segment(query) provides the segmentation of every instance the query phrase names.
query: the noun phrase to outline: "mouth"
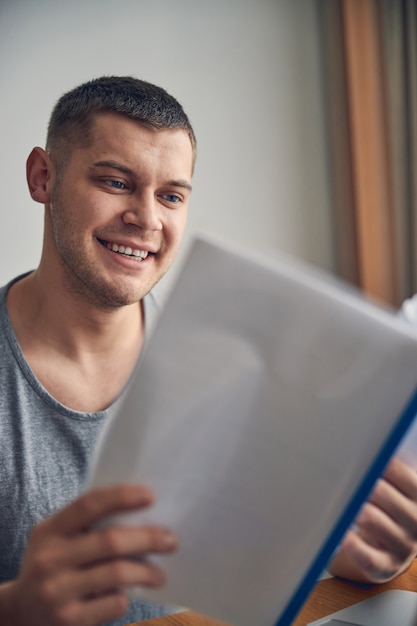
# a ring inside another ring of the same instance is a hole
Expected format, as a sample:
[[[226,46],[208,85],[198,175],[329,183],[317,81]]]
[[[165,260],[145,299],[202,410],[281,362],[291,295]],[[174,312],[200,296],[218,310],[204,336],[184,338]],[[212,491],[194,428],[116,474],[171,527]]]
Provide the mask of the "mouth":
[[[128,246],[115,242],[111,242],[97,238],[100,244],[109,250],[113,252],[130,258],[138,261],[142,261],[152,254],[151,252]]]

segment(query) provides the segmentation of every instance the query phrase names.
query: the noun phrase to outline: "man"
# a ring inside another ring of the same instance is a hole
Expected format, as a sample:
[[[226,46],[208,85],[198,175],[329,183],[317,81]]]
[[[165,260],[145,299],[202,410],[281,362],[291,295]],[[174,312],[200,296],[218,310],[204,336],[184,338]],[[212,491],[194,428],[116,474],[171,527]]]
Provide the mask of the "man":
[[[130,609],[123,589],[139,585],[159,586],[164,582],[164,573],[142,558],[148,554],[173,551],[178,540],[168,529],[139,527],[98,530],[95,525],[108,514],[150,506],[153,495],[144,487],[126,484],[80,495],[93,448],[104,421],[117,409],[118,400],[141,351],[146,331],[156,312],[151,290],[173,262],[185,225],[195,154],[195,135],[180,105],[162,89],[132,78],[107,77],[91,81],[64,95],[54,109],[49,126],[46,150],[35,148],[27,160],[27,179],[32,198],[45,206],[44,244],[37,270],[16,279],[0,292],[0,366],[2,383],[0,393],[0,477],[0,623],[4,626],[91,626],[109,622],[123,624],[163,614],[164,608],[137,601]],[[363,512],[357,523],[367,533],[358,549],[350,534],[335,560],[337,573],[378,578],[382,566],[394,576],[417,552],[417,539],[398,540],[404,520],[417,519],[417,478],[395,459],[367,506],[378,513],[378,523],[365,524]],[[387,527],[386,517],[393,505],[397,518]],[[372,562],[368,549],[378,553]]]
[[[162,89],[134,79],[110,77],[92,81],[63,96],[56,106],[49,125],[46,151],[35,147],[27,161],[27,179],[32,198],[45,206],[43,249],[38,269],[11,282],[1,293],[1,367],[0,430],[2,445],[0,460],[1,490],[0,551],[0,624],[6,625],[99,624],[124,616],[120,624],[161,615],[164,609],[139,602],[125,615],[128,604],[122,588],[138,585],[162,585],[164,574],[141,557],[152,552],[174,551],[178,540],[164,528],[93,530],[94,525],[109,513],[150,506],[153,495],[145,488],[128,485],[91,492],[65,504],[80,494],[94,443],[105,419],[117,408],[117,399],[130,376],[144,341],[145,331],[155,314],[155,302],[148,293],[170,266],[176,254],[185,227],[195,153],[194,132],[181,106]]]

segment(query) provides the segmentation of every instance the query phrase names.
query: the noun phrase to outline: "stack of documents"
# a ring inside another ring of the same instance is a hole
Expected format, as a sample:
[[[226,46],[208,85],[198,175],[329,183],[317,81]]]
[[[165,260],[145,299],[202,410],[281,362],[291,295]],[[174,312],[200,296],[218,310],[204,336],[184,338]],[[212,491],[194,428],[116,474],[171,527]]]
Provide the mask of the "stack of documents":
[[[223,245],[199,239],[193,245],[155,331],[140,360],[116,418],[106,426],[93,463],[90,486],[136,481],[149,486],[156,492],[157,504],[148,511],[110,519],[109,523],[158,523],[173,529],[180,537],[180,549],[175,555],[154,557],[168,574],[168,584],[161,590],[139,589],[138,594],[150,600],[185,606],[216,616],[238,626],[265,626],[290,624],[416,413],[417,334],[395,315],[369,303],[354,292],[297,262],[257,260]]]

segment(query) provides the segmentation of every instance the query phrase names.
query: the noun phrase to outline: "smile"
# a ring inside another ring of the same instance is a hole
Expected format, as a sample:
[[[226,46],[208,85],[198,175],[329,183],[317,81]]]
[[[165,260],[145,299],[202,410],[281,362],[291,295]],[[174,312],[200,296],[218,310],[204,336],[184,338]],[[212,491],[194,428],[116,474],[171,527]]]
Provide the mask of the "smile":
[[[150,252],[138,249],[132,249],[131,247],[120,244],[113,242],[109,242],[99,239],[97,240],[105,247],[113,252],[132,258],[139,261],[145,260],[149,253]]]

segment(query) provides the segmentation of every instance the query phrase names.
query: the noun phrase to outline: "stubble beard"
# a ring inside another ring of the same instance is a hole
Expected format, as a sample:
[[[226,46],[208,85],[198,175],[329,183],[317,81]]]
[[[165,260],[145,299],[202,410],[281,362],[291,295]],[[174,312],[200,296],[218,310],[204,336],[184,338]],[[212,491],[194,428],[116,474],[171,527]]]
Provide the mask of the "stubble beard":
[[[163,275],[156,277],[154,281],[147,281],[135,287],[125,285],[120,281],[111,282],[105,279],[100,271],[82,250],[80,255],[80,239],[78,235],[79,231],[75,220],[71,218],[71,213],[62,198],[58,184],[56,184],[51,194],[51,218],[53,235],[61,266],[63,279],[65,287],[72,296],[79,301],[87,302],[97,308],[104,310],[112,310],[137,303],[150,291]]]

